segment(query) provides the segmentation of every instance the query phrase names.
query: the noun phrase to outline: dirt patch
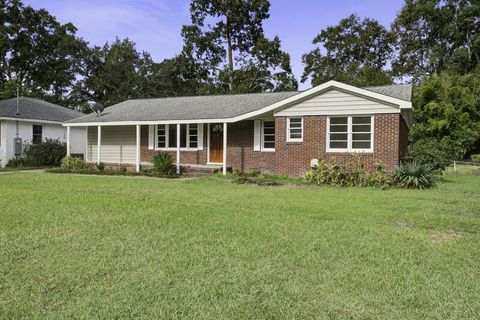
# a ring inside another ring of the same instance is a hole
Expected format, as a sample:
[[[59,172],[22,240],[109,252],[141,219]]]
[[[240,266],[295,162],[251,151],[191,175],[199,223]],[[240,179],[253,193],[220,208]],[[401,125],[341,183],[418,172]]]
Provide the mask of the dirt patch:
[[[435,244],[441,244],[447,241],[452,241],[457,239],[461,236],[459,234],[452,231],[442,231],[434,230],[430,235],[430,240]]]
[[[400,227],[405,228],[411,228],[415,226],[414,224],[406,222],[407,221],[403,221],[397,220],[399,221],[395,221],[395,224]]]

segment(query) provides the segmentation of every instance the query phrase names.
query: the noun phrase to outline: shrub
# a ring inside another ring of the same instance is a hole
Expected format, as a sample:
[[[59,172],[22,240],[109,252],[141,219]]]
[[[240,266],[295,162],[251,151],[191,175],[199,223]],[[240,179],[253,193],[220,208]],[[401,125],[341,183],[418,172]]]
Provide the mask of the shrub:
[[[383,166],[378,165],[375,173],[371,173],[365,169],[363,155],[359,154],[356,154],[344,164],[338,164],[336,163],[330,164],[319,158],[317,165],[306,173],[305,177],[307,181],[319,185],[328,184],[338,186],[370,186],[384,188],[389,187],[391,183],[388,176],[384,171]]]
[[[431,166],[424,164],[420,164],[413,162],[405,162],[396,168],[394,176],[394,182],[399,186],[403,188],[414,189],[425,189],[433,187],[434,183],[433,170]]]
[[[471,156],[472,161],[477,162],[479,162],[480,164],[480,154],[475,154]]]
[[[66,156],[66,144],[58,140],[54,139],[45,139],[44,141],[31,145],[26,148],[26,155],[25,153],[26,162],[31,166],[58,166],[61,164],[61,160]]]
[[[104,171],[105,169],[105,163],[101,162],[97,164],[96,167],[98,171]]]
[[[417,141],[409,146],[404,160],[408,162],[414,162],[420,165],[427,165],[431,166],[432,170],[438,171],[442,171],[448,166],[449,166],[454,157],[449,147],[444,143],[436,140],[428,139],[423,139]]]
[[[22,157],[17,157],[9,159],[6,165],[8,167],[23,167],[28,165],[26,159]]]
[[[267,178],[268,177],[251,177],[239,176],[235,181],[236,183],[241,184],[256,184],[262,186],[274,186],[281,185],[281,183],[275,180]]]
[[[243,172],[240,174],[241,176],[250,177],[259,177],[261,175],[261,171],[260,170],[256,168],[252,168],[252,169],[247,170]]]
[[[62,159],[61,164],[61,169],[74,171],[79,170],[85,170],[89,168],[89,166],[86,162],[79,158],[75,157],[71,157],[67,156]]]
[[[175,167],[173,164],[173,158],[171,154],[167,153],[163,152],[165,153],[159,153],[155,155],[154,156],[152,160],[153,166],[154,166],[153,170],[156,174],[161,175],[172,175],[175,171]]]

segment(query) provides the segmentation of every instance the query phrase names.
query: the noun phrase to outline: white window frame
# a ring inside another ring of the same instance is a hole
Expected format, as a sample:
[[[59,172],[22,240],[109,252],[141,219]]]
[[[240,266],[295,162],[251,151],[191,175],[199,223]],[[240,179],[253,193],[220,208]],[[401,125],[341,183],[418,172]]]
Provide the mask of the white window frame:
[[[260,146],[260,150],[266,152],[275,152],[275,148],[265,148],[264,145],[265,140],[263,139],[265,138],[264,127],[265,122],[273,122],[274,124],[275,133],[273,135],[275,139],[274,142],[276,146],[276,134],[277,132],[276,127],[276,123],[275,119],[271,120],[262,120],[261,123],[260,141],[261,145]]]
[[[302,117],[288,117],[287,120],[287,127],[286,134],[287,132],[286,141],[289,142],[303,142],[304,132],[304,118]],[[291,131],[290,124],[290,120],[294,118],[297,119],[301,119],[301,138],[291,138],[290,129]]]
[[[374,115],[354,115],[352,116],[340,115],[337,116],[331,116],[327,117],[326,142],[326,151],[330,153],[356,153],[354,152],[363,153],[374,153],[374,134],[375,130],[374,123]],[[353,143],[353,117],[371,117],[370,139],[371,143],[370,144],[370,148],[366,149],[355,149],[352,147]],[[347,117],[347,148],[330,148],[330,118],[344,118]]]
[[[155,133],[154,140],[155,138],[154,145],[155,150],[169,151],[173,151],[177,150],[177,147],[168,147],[169,145],[169,126],[173,126],[176,128],[177,124],[164,124],[165,126],[165,147],[163,148],[158,147],[158,126],[160,125],[155,125],[154,130]],[[199,145],[200,144],[199,139],[201,138],[199,134],[199,126],[202,124],[191,124],[193,125],[197,125],[197,147],[193,148],[190,147],[190,124],[185,124],[186,126],[186,147],[181,147],[180,150],[185,151],[196,151],[200,150]]]

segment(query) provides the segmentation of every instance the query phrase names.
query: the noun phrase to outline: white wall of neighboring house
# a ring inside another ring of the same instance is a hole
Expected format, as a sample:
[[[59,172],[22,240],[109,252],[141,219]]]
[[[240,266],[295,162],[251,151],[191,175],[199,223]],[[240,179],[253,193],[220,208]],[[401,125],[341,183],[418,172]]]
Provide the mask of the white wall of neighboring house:
[[[66,128],[59,124],[26,121],[6,120],[0,120],[0,166],[5,166],[10,158],[15,157],[14,150],[14,138],[18,137],[22,139],[22,144],[31,144],[33,135],[33,125],[42,125],[42,139],[57,139],[63,142],[66,142]],[[86,132],[84,128],[72,128],[70,133],[71,137],[70,149],[72,154],[81,154],[85,155],[86,149]]]

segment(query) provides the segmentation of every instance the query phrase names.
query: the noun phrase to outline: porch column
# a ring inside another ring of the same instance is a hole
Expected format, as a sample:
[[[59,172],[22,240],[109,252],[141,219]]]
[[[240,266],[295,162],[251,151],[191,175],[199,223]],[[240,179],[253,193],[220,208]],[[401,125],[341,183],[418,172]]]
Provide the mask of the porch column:
[[[140,140],[141,134],[140,125],[136,125],[136,171],[137,173],[140,172]]]
[[[177,149],[176,150],[176,173],[179,174],[180,174],[180,124],[177,124],[177,128],[176,145]]]
[[[70,156],[70,131],[71,127],[69,126],[67,126],[66,129],[67,129],[66,136],[66,145],[67,151],[66,155],[69,156]]]
[[[225,121],[223,124],[223,175],[226,175],[227,171],[227,124]]]
[[[98,126],[97,129],[97,164],[100,164],[101,162],[101,126]]]

